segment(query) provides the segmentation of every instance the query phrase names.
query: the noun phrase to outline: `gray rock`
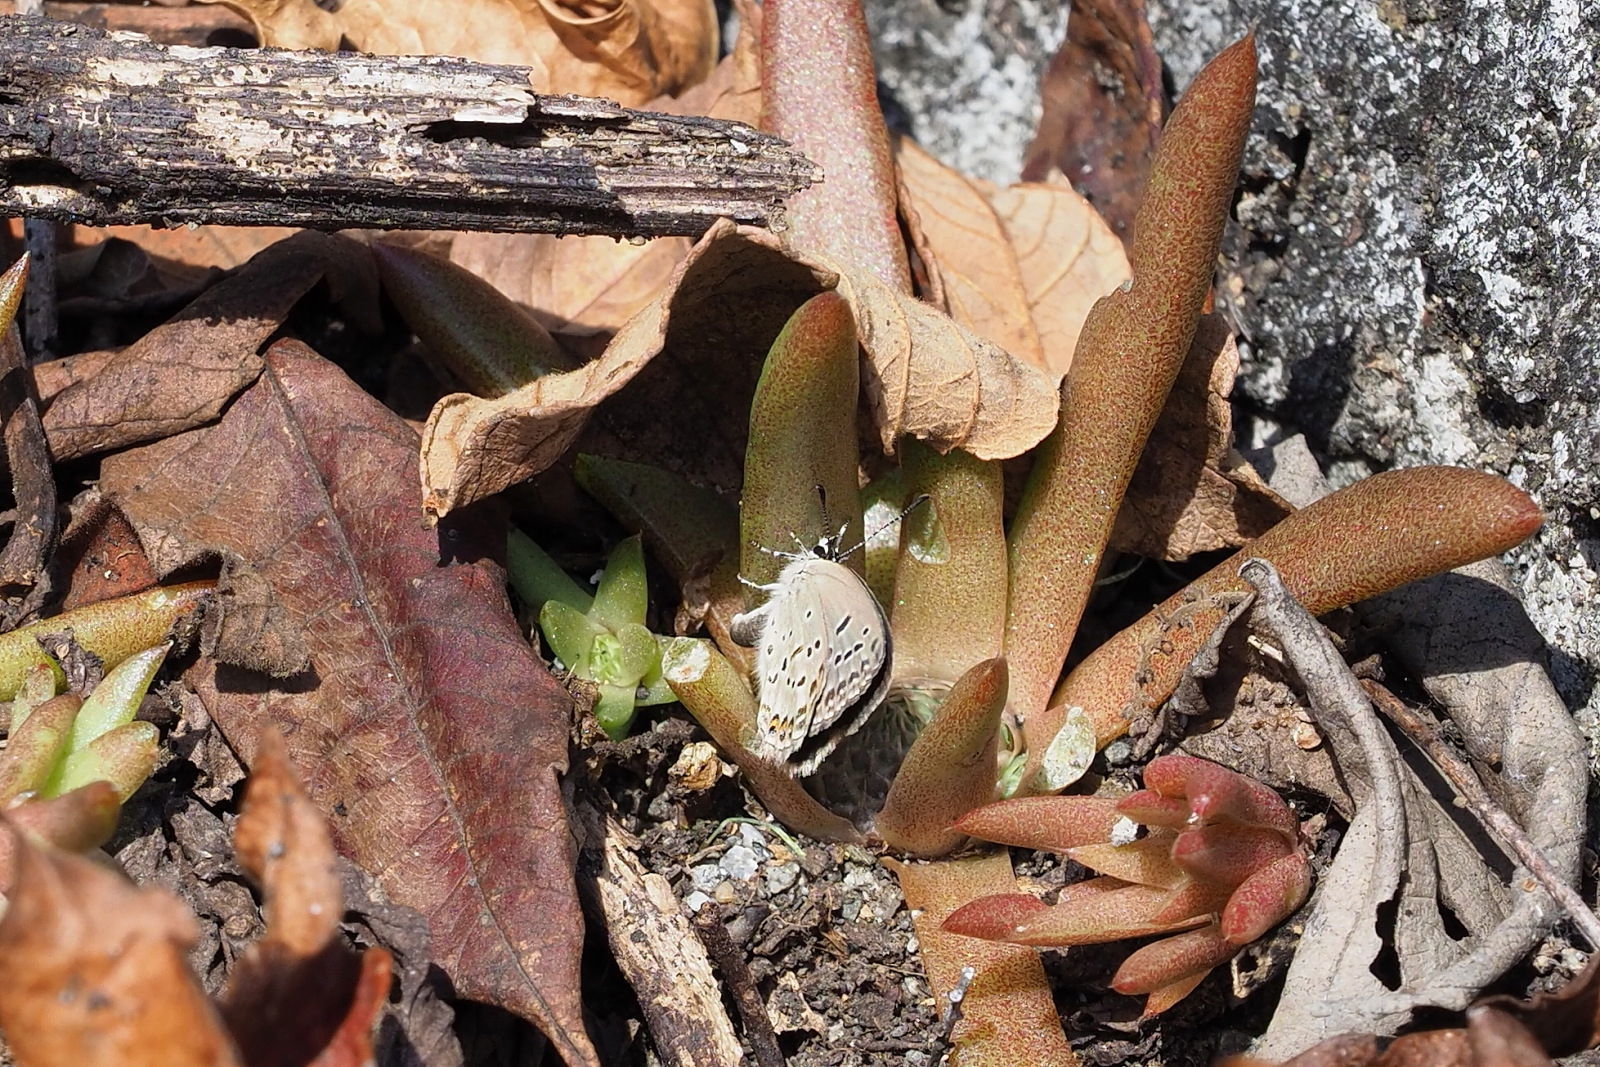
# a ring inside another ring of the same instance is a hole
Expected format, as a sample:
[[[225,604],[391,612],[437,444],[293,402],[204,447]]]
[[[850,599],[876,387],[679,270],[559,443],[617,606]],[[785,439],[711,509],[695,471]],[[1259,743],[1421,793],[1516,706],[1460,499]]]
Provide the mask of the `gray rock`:
[[[1279,426],[1306,433],[1335,481],[1347,482],[1376,469],[1430,463],[1456,463],[1502,473],[1535,494],[1550,516],[1544,531],[1510,558],[1531,614],[1552,646],[1554,680],[1569,703],[1600,719],[1594,683],[1600,671],[1600,468],[1592,460],[1600,439],[1600,108],[1593,57],[1600,53],[1600,7],[1585,0],[1375,0],[1148,0],[1157,47],[1181,87],[1208,58],[1254,24],[1261,53],[1261,87],[1235,214],[1224,244],[1219,293],[1241,336],[1240,412],[1261,417],[1257,439]],[[1051,16],[1025,0],[954,0],[954,12],[921,0],[868,0],[883,79],[908,112],[908,127],[947,162],[996,181],[1012,180],[1039,107],[1017,64],[1038,72],[1062,33]],[[972,72],[1003,70],[1009,94]]]
[[[760,858],[754,850],[747,846],[740,844],[728,847],[718,862],[719,869],[729,877],[743,882],[755,878],[759,868]]]

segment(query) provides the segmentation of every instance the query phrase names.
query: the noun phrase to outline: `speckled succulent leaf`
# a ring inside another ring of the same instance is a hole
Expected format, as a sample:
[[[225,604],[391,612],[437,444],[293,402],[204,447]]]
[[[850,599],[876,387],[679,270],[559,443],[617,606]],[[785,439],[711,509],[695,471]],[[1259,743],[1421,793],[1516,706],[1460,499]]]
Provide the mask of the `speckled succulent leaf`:
[[[375,240],[370,246],[384,287],[394,307],[440,363],[472,393],[485,398],[499,397],[547,373],[572,369],[578,364],[531,315],[488,282],[449,260],[415,249]]]
[[[1303,854],[1297,851],[1283,856],[1250,875],[1231,895],[1221,915],[1221,932],[1232,944],[1241,945],[1256,939],[1296,910],[1304,901],[1309,892],[1311,879],[1310,869]]]
[[[85,700],[74,720],[68,743],[68,752],[77,752],[96,738],[133,719],[155,675],[160,668],[170,648],[167,643],[135,654],[110,670]]]
[[[1294,846],[1280,831],[1274,829],[1214,823],[1183,830],[1172,844],[1170,855],[1175,864],[1195,877],[1219,885],[1238,886],[1255,871],[1290,853]]]
[[[1116,799],[1095,797],[1025,797],[998,801],[973,810],[955,821],[953,828],[961,833],[1000,844],[1064,852],[1071,848],[1109,840],[1111,829],[1120,818]]]
[[[99,657],[108,670],[135,653],[161,643],[178,618],[194,613],[210,595],[215,582],[199,581],[177,585],[156,587],[133,595],[93,604],[24,626],[0,636],[0,699],[9,699],[17,692],[30,668],[38,664],[54,664],[37,643],[37,637],[71,629],[78,644]]]
[[[1165,797],[1151,789],[1142,789],[1128,795],[1116,803],[1117,811],[1122,815],[1147,826],[1181,829],[1189,825],[1191,816],[1186,800],[1175,797]]]
[[[1189,995],[1207,976],[1208,972],[1200,972],[1179,979],[1150,992],[1141,1015],[1141,1019],[1148,1019],[1167,1010]]]
[[[1093,717],[1101,746],[1126,732],[1131,717],[1152,711],[1170,696],[1187,665],[1228,613],[1227,596],[1249,591],[1237,572],[1240,560],[1253,557],[1273,563],[1288,590],[1314,615],[1388,591],[1404,583],[1506,551],[1531,535],[1543,521],[1539,508],[1525,492],[1495,475],[1453,467],[1421,467],[1377,474],[1331,494],[1292,515],[1107,641],[1074,669],[1052,696],[1049,708],[1026,719],[1031,751],[1022,786],[1035,782],[1043,743],[1060,727],[1067,708],[1080,705]],[[1170,626],[1173,618],[1184,618],[1184,626]]]
[[[12,701],[8,736],[16,732],[28,715],[36,708],[56,695],[62,678],[59,666],[52,660],[47,663],[39,663],[32,666],[25,673],[23,681]]]
[[[719,746],[745,773],[748,783],[772,813],[789,828],[823,840],[858,842],[862,839],[851,823],[823,807],[786,771],[753,755],[748,746],[755,733],[756,702],[742,673],[707,640],[674,637],[665,642],[662,657],[664,678],[674,693]]]
[[[80,697],[69,693],[52,698],[37,707],[9,737],[5,748],[0,753],[0,804],[7,803],[22,794],[39,790],[43,787],[65,754],[73,722],[81,705]]]
[[[619,632],[626,624],[644,624],[648,607],[647,581],[641,539],[636,535],[624,539],[612,550],[601,576],[590,614],[594,619],[615,632]]]
[[[582,677],[589,677],[591,656],[595,640],[608,632],[588,616],[560,600],[550,600],[545,602],[539,613],[539,629],[557,659],[568,669]]]
[[[1241,825],[1268,828],[1283,834],[1288,842],[1293,843],[1298,832],[1298,819],[1274,790],[1262,783],[1210,761],[1172,753],[1150,761],[1143,774],[1145,785],[1164,797],[1185,799],[1197,824],[1228,820]]]
[[[1066,852],[1070,858],[1094,870],[1134,884],[1172,889],[1186,879],[1187,874],[1173,862],[1172,850],[1173,838],[1169,832],[1162,832],[1124,844],[1100,843],[1072,848]]]
[[[1167,898],[1152,914],[1153,920],[1159,922],[1175,922],[1201,916],[1215,915],[1224,907],[1234,887],[1214,884],[1190,877],[1171,889]]]
[[[159,731],[153,723],[135,721],[117,727],[97,737],[83,747],[65,756],[57,773],[46,787],[47,795],[59,796],[96,781],[107,781],[116,792],[119,801],[125,801],[153,773],[159,752]]]
[[[535,542],[521,531],[514,528],[507,533],[507,578],[521,600],[536,610],[548,601],[560,601],[581,614],[588,612],[593,604],[593,596],[575,581]]]
[[[989,940],[1008,940],[1015,934],[1022,923],[1048,909],[1049,905],[1031,895],[1024,893],[1006,893],[987,896],[961,906],[944,920],[943,928],[946,932]]]
[[[998,655],[1003,642],[1006,600],[1006,548],[1002,518],[1003,488],[1000,466],[957,450],[943,456],[920,442],[905,438],[900,449],[908,498],[928,497],[904,518],[901,556],[895,581],[892,616],[896,680],[934,679],[949,683],[976,662]]]
[[[794,553],[801,544],[807,549],[844,531],[842,543],[846,548],[861,542],[863,535],[859,500],[856,426],[859,368],[855,327],[850,310],[839,295],[827,291],[807,301],[793,314],[770,348],[752,401],[740,515],[741,575],[757,585],[774,582],[785,562],[773,552]],[[757,589],[746,589],[747,604],[754,609],[762,598]],[[842,562],[859,572],[862,565],[858,553]]]
[[[1121,501],[1148,438],[1186,356],[1213,277],[1217,252],[1253,107],[1256,59],[1253,38],[1246,37],[1209,62],[1195,77],[1163,129],[1137,219],[1130,251],[1131,283],[1097,302],[1086,320],[1061,395],[1061,420],[1038,452],[1010,531],[1009,606],[1005,648],[1016,676],[1012,706],[1026,719],[1044,710],[1056,684],[1094,580]],[[1043,748],[1053,731],[1029,741]]]
[[[1149,993],[1187,977],[1204,974],[1236,953],[1240,947],[1223,938],[1215,923],[1197,929],[1167,937],[1138,949],[1125,960],[1112,979],[1111,986],[1118,992],[1131,995]]]
[[[1170,895],[1170,891],[1157,887],[1127,885],[1102,892],[1065,899],[1018,923],[1007,940],[1013,943],[1037,946],[1064,946],[1099,943],[1171,932],[1195,925],[1202,917],[1186,917],[1168,922],[1156,921],[1153,916]]]
[[[938,856],[953,850],[966,836],[949,828],[960,815],[992,800],[996,784],[998,731],[1007,693],[1007,669],[1002,657],[974,664],[953,686],[931,720],[909,749],[894,779],[876,821],[876,829],[887,845],[915,855]]]
[[[116,790],[109,782],[97,781],[55,797],[32,799],[7,811],[7,819],[17,828],[60,849],[77,852],[86,852],[105,843],[115,830],[121,809],[121,801]]]

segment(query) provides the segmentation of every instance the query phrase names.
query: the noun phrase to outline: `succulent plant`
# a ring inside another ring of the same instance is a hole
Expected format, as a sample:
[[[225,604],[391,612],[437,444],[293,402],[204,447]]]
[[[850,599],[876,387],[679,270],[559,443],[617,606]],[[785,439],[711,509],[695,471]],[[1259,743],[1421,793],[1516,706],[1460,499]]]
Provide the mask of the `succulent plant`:
[[[1033,797],[1004,800],[968,813],[955,824],[959,830],[985,840],[1060,852],[1102,875],[1066,887],[1051,906],[1028,894],[995,894],[957,908],[942,924],[947,932],[1033,946],[1083,945],[1163,933],[1172,934],[1133,953],[1110,982],[1119,993],[1148,994],[1145,1016],[1157,1014],[1186,996],[1210,971],[1294,911],[1305,900],[1311,877],[1296,817],[1280,797],[1263,784],[1211,762],[1178,754],[1152,759],[1143,772],[1146,788],[1123,797]],[[1135,840],[1115,840],[1125,820],[1145,826],[1146,832]]]
[[[512,531],[508,543],[508,575],[519,596],[537,611],[538,627],[558,661],[576,677],[597,687],[593,713],[608,737],[617,740],[627,735],[638,707],[670,703],[677,698],[662,682],[659,638],[645,626],[648,606],[647,580],[639,537],[626,538],[612,551],[593,595],[579,586],[536,543],[519,531]]]

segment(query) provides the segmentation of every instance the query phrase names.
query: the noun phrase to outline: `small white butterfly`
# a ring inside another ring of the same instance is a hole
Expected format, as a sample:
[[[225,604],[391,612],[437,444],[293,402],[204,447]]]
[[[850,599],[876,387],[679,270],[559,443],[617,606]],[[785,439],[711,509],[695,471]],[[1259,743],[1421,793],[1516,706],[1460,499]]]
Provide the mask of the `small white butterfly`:
[[[785,765],[795,776],[811,775],[844,739],[859,729],[882,702],[889,688],[891,645],[888,618],[862,577],[839,561],[838,536],[825,538],[811,551],[790,555],[775,582],[757,587],[770,594],[764,605],[733,618],[734,639],[748,646],[759,632],[755,677],[759,708],[753,749],[757,755]]]

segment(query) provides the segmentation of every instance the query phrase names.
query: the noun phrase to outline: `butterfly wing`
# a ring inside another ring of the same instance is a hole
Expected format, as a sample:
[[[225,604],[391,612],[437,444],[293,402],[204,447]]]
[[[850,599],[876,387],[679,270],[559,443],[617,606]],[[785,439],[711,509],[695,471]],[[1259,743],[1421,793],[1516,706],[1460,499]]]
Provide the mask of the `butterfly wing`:
[[[876,683],[887,678],[889,634],[886,616],[860,577],[843,565],[828,559],[804,558],[786,565],[764,610],[765,620],[757,656],[758,694],[757,749],[770,759],[796,763],[797,773],[808,774],[846,736],[861,724],[864,714],[842,723],[840,719],[867,699],[874,705],[882,694],[873,694]]]

